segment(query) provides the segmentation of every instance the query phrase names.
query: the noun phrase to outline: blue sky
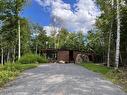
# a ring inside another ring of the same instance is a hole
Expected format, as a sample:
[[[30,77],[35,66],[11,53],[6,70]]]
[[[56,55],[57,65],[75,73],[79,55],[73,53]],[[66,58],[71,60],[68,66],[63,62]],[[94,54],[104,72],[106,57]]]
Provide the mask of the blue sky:
[[[50,16],[50,12],[46,12],[45,9],[44,9],[34,0],[32,0],[32,1],[29,5],[25,7],[22,13],[21,12],[22,17],[24,17],[31,21],[31,22],[38,23],[44,26],[45,26],[49,25],[51,21]]]
[[[32,2],[27,6],[26,6],[21,14],[21,16],[26,18],[30,21],[36,23],[37,23],[45,27],[49,27],[47,28],[49,29],[51,22],[51,16],[53,16],[55,20],[55,23],[59,23],[61,28],[62,26],[70,31],[83,31],[85,33],[93,28],[95,23],[96,18],[99,14],[99,13],[98,9],[93,1],[94,0],[31,0]],[[48,11],[47,9],[48,7]],[[56,27],[58,27],[57,25]]]
[[[40,24],[44,26],[47,26],[51,24],[51,16],[49,15],[51,15],[50,11],[46,10],[43,8],[42,9],[42,5],[41,7],[35,0],[31,0],[33,1],[27,6],[26,6],[21,14],[21,16],[26,18],[32,22]],[[63,0],[64,2],[70,4],[73,11],[73,6],[76,2],[76,0]]]

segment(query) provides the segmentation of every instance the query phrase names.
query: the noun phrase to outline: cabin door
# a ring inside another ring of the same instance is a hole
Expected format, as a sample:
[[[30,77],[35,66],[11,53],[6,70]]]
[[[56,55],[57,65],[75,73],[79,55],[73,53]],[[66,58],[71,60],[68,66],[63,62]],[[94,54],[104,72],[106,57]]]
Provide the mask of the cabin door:
[[[69,51],[69,62],[72,63],[74,62],[73,53],[73,51]]]

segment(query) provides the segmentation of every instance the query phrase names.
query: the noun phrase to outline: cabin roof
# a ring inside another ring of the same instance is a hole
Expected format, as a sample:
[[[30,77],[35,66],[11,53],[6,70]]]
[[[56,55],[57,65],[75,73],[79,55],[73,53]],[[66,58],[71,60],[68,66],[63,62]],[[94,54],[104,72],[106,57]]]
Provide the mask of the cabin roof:
[[[52,52],[65,51],[70,51],[81,52],[95,54],[92,52],[87,52],[79,50],[73,49],[58,49],[52,48],[48,48],[46,49],[42,49],[42,52]]]
[[[76,50],[72,49],[74,50],[70,49],[56,49],[52,48],[48,48],[46,49],[42,49],[42,51],[80,51],[78,50],[74,49]]]

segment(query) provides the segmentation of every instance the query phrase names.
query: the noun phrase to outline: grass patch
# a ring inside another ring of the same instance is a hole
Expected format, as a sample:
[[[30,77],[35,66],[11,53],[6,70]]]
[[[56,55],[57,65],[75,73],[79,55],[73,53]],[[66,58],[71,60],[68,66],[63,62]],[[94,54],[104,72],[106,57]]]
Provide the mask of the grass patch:
[[[112,68],[108,68],[105,66],[99,64],[89,63],[85,63],[80,65],[94,72],[100,73],[100,74],[104,75],[104,77],[112,81],[112,82],[121,86],[126,93],[127,91],[127,70],[125,70],[122,68],[123,69],[120,68],[119,70],[115,70]]]
[[[18,76],[22,71],[29,69],[37,67],[37,64],[24,64],[14,63],[16,64],[12,63],[8,63],[4,65],[5,66],[0,65],[0,87],[4,86],[5,84],[11,80],[15,79],[17,75]]]
[[[112,82],[121,86],[122,88],[123,86],[124,91],[127,92],[127,71],[123,69],[118,69],[120,70],[112,70],[106,74],[106,77],[112,81]]]
[[[104,66],[99,64],[85,63],[86,64],[82,64],[80,65],[88,69],[93,71],[94,72],[100,73],[104,75],[110,71],[111,69],[112,68],[108,68]]]

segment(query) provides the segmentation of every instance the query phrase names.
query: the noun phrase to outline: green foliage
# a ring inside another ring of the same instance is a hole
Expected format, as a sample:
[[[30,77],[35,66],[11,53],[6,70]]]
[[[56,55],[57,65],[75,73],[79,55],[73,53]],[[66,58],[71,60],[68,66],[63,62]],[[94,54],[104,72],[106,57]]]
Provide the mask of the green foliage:
[[[9,81],[14,79],[15,77],[16,76],[20,73],[18,71],[14,72],[6,70],[2,70],[1,72],[0,70],[0,88],[2,86]]]
[[[11,80],[15,79],[16,76],[20,74],[20,72],[21,72],[28,69],[33,68],[38,66],[35,64],[27,64],[13,63],[7,63],[3,66],[0,66],[0,87],[3,86],[5,86],[3,85]]]
[[[108,73],[111,69],[112,68],[108,68],[104,66],[99,64],[88,63],[84,63],[80,65],[88,69],[98,73],[104,74],[104,75]]]
[[[40,53],[41,51],[41,49],[43,49],[47,48],[47,43],[45,42],[49,42],[49,38],[46,34],[46,32],[43,28],[43,27],[37,24],[31,24],[30,27],[31,25],[30,31],[31,29],[31,36],[32,34],[31,39],[32,39],[31,42],[32,52],[33,50],[36,54]],[[35,51],[36,51],[37,52],[35,52]]]
[[[40,56],[35,54],[26,54],[20,58],[19,63],[25,64],[38,63],[47,63],[47,61],[44,56]]]
[[[82,31],[76,32],[70,32],[66,29],[63,28],[61,29],[57,32],[55,32],[57,31],[52,29],[51,34],[50,36],[47,36],[45,30],[42,28],[44,27],[42,27],[37,24],[38,25],[32,25],[32,29],[31,27],[33,37],[32,38],[32,46],[35,51],[36,48],[36,53],[40,53],[41,49],[51,48],[64,49],[69,49],[80,50],[84,50],[85,48],[85,37]]]
[[[117,70],[112,70],[106,74],[106,77],[112,81],[113,82],[123,87],[123,88],[127,93],[127,71],[122,68],[123,69]]]
[[[69,49],[80,50],[84,50],[85,46],[85,40],[84,39],[85,37],[82,31],[76,32],[70,32],[63,28],[64,29],[59,30],[59,33],[55,35],[54,34],[53,40],[56,48],[62,49],[60,48],[65,49]]]
[[[116,18],[117,14],[116,12],[117,8],[117,4],[116,0],[113,0],[114,2],[113,7],[112,4],[111,5],[112,1],[112,0],[106,0],[108,1],[102,0],[97,0],[97,5],[99,6],[100,10],[103,13],[97,18],[96,23],[96,27],[101,34],[100,38],[101,37],[103,37],[103,40],[101,40],[103,44],[103,51],[102,49],[100,50],[104,52],[105,53],[106,53],[108,49],[106,48],[108,48],[109,40],[108,40],[110,36],[109,36],[111,32],[111,39],[110,37],[111,42],[110,47],[111,50],[110,55],[110,64],[113,65],[114,65],[115,61],[114,63],[115,59],[114,61],[115,56],[115,52],[116,48],[115,49],[116,44],[117,32],[117,20]],[[126,51],[127,45],[127,31],[126,33],[127,29],[127,3],[125,3],[123,5],[123,1],[125,1],[126,2],[126,0],[123,0],[121,1],[119,0],[121,2],[120,7],[120,21],[121,23],[120,28],[121,26],[120,32],[121,30],[120,37],[121,39],[120,44],[120,62],[123,66],[127,64],[127,49]],[[99,52],[101,51],[99,50],[98,50]]]
[[[87,47],[87,51],[91,51],[97,54],[102,55],[106,47],[105,47],[103,43],[104,43],[103,37],[101,32],[95,31],[89,31],[88,35],[87,36],[87,45],[86,45]]]
[[[24,71],[24,70],[32,68],[38,66],[35,64],[30,65],[32,64],[27,64],[13,63],[7,63],[0,69],[4,70],[13,71],[11,72],[20,71]]]
[[[10,58],[7,60],[15,60],[17,58],[18,50],[17,52],[18,45],[17,40],[18,42],[18,30],[17,32],[18,26],[18,19],[20,20],[21,24],[21,52],[22,54],[27,53],[30,51],[30,36],[31,34],[28,22],[25,18],[21,18],[19,15],[19,14],[23,8],[24,4],[25,6],[26,0],[0,0],[0,22],[2,22],[2,24],[0,26],[0,48],[3,48],[4,54],[6,58],[7,53],[11,54],[9,55],[14,57],[8,57]],[[4,61],[5,63],[5,60]]]
[[[21,50],[22,54],[29,53],[30,51],[30,43],[31,37],[30,39],[31,35],[29,24],[29,21],[28,23],[27,19],[24,18],[20,20],[21,30],[21,42],[22,46],[21,44]]]

